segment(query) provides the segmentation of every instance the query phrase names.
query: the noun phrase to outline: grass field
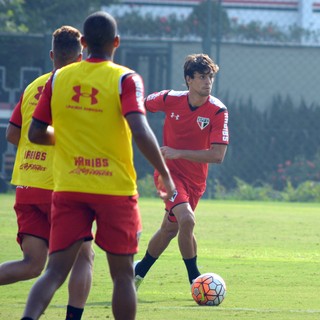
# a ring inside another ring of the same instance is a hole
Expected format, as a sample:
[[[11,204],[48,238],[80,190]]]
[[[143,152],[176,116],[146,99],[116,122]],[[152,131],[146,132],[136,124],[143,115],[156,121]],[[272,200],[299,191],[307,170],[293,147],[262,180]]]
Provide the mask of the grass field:
[[[138,292],[138,307],[137,320],[202,319],[235,320],[260,319],[279,320],[320,320],[320,204],[243,202],[229,202],[201,200],[196,213],[198,219],[195,232],[198,242],[198,261],[201,272],[214,272],[220,274],[227,282],[227,297],[219,307],[200,307],[192,300],[185,267],[177,248],[177,242],[174,241],[148,274]],[[113,319],[110,303],[111,285],[105,255],[99,248],[95,247],[96,252],[93,285],[82,319]],[[0,262],[20,258],[20,250],[15,241],[16,226],[15,217],[12,207],[14,200],[13,195],[0,195],[0,220],[1,224],[0,239]],[[28,292],[35,280],[0,287],[0,319],[19,319],[22,313]],[[140,259],[145,252],[148,240],[160,224],[163,208],[161,200],[140,199],[144,230],[140,244],[140,252],[135,259]],[[64,319],[67,290],[64,284],[55,295],[49,307],[41,319]]]

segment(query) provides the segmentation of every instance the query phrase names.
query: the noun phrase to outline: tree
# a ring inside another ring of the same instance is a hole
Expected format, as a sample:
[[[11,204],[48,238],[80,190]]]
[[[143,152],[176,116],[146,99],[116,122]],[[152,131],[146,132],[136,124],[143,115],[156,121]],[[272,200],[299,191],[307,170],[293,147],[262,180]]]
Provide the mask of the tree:
[[[212,37],[217,38],[217,33],[219,21],[220,23],[219,28],[221,28],[220,32],[223,34],[228,33],[230,29],[230,23],[228,17],[227,12],[221,8],[221,5],[219,5],[218,1],[208,0],[202,2],[198,5],[194,7],[193,11],[190,15],[187,20],[187,24],[190,28],[191,33],[198,35],[202,38],[206,38],[207,34],[207,28],[208,6],[208,1],[212,1],[211,8],[211,33]]]
[[[24,2],[24,0],[1,0],[0,3],[0,31],[7,32],[27,32],[27,29],[25,25],[19,21],[18,22],[18,17],[22,16],[23,10],[22,6]]]
[[[0,31],[11,32],[47,33],[50,33],[54,30],[62,25],[71,25],[80,29],[83,21],[88,14],[101,9],[105,2],[104,0],[67,0],[54,0],[2,0],[0,3]],[[115,1],[108,1],[108,5],[118,1],[114,0]]]

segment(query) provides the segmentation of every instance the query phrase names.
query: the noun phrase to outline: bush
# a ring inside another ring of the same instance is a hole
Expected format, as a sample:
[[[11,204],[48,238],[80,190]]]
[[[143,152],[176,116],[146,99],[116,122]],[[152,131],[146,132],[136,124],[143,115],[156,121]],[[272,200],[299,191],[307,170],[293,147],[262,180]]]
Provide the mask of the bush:
[[[142,178],[137,181],[138,187],[138,191],[140,196],[143,197],[154,197],[157,195],[155,186],[153,176],[149,174],[148,174],[143,178]]]
[[[286,28],[270,22],[265,24],[258,20],[254,20],[246,24],[238,21],[236,17],[229,17],[227,11],[220,6],[216,2],[212,2],[211,23],[211,29],[208,33],[207,19],[208,13],[208,1],[202,1],[199,5],[195,7],[189,16],[178,15],[174,12],[167,16],[159,16],[148,13],[144,15],[134,8],[132,10],[125,13],[120,12],[115,14],[121,34],[128,36],[145,37],[190,39],[192,37],[206,39],[209,33],[212,39],[219,39],[230,41],[238,41],[266,43],[301,43],[302,39],[315,43],[319,43],[320,39],[320,30],[308,30],[296,25],[292,25]]]
[[[143,15],[135,9],[123,14],[120,11],[119,15],[115,14],[121,34],[128,36],[167,38],[190,38],[190,36],[203,38],[206,37],[207,31],[207,20],[202,18],[207,16],[207,1],[203,1],[199,6],[195,6],[193,11],[190,15],[186,17],[173,13],[167,16],[159,16],[148,13]],[[217,3],[212,2],[212,14],[211,33],[213,38],[217,38]],[[225,10],[221,10],[220,15],[220,24],[222,27],[222,32],[227,33],[229,28],[229,20]]]
[[[261,201],[277,201],[300,202],[320,202],[320,183],[312,181],[306,181],[300,184],[295,188],[288,180],[286,187],[281,191],[276,190],[272,188],[272,186],[268,184],[264,184],[260,186],[253,186],[235,177],[236,181],[237,187],[226,194],[221,199],[219,194],[214,195],[216,199],[248,200]]]
[[[284,200],[292,202],[320,202],[320,183],[312,181],[306,181],[302,183],[296,188],[295,189],[289,181],[288,184],[283,193],[284,195]]]
[[[235,200],[244,200],[267,201],[278,201],[283,199],[281,192],[272,189],[271,185],[264,183],[259,186],[255,186],[251,185],[236,177],[235,176],[236,184],[236,188],[230,191],[227,198]]]
[[[216,179],[213,183],[209,183],[204,198],[222,200],[233,200],[256,201],[277,201],[300,202],[320,202],[320,182],[310,181],[304,181],[295,188],[290,181],[287,181],[286,187],[281,191],[273,189],[270,184],[262,183],[259,185],[251,185],[236,177],[235,176],[236,187],[229,191]],[[141,197],[156,197],[156,190],[154,184],[153,177],[150,175],[145,176],[147,177],[138,180],[139,193]]]
[[[303,156],[298,156],[292,161],[288,160],[283,163],[278,164],[277,171],[271,175],[271,180],[274,188],[281,190],[287,187],[289,182],[295,189],[303,183],[308,181],[311,182],[320,182],[320,152],[318,152],[312,160],[308,160]]]

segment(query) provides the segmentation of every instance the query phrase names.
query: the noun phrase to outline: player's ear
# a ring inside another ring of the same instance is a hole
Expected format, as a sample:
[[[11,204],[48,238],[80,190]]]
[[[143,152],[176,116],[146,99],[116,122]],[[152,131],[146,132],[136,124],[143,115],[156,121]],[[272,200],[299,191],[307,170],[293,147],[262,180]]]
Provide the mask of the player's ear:
[[[51,60],[53,61],[54,54],[52,49],[51,51],[50,49],[49,55]]]
[[[77,62],[80,62],[82,60],[83,54],[84,53],[81,53],[78,55]]]
[[[114,48],[118,48],[120,45],[120,36],[118,35],[116,35],[114,39],[114,44],[113,42]]]
[[[83,48],[87,48],[87,44],[86,40],[84,36],[81,36],[80,40],[81,44],[83,47]]]

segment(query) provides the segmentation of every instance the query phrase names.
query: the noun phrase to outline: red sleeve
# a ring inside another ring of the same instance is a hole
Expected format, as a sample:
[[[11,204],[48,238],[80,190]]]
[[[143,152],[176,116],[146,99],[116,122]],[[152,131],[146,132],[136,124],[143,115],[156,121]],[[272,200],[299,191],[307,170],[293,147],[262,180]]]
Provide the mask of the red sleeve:
[[[229,144],[229,140],[228,119],[228,111],[226,110],[223,112],[219,112],[219,113],[215,115],[212,125],[213,128],[210,134],[210,141],[211,143],[224,144]]]
[[[147,96],[146,100],[145,101],[145,105],[148,111],[152,112],[163,111],[164,111],[166,105],[165,102],[165,98],[170,90],[161,90],[163,91],[153,93]]]
[[[144,114],[146,113],[144,105],[144,84],[142,78],[137,74],[131,74],[122,79],[120,100],[122,105],[122,113],[125,117],[129,113],[134,112],[138,112]]]
[[[165,98],[168,93],[171,90],[165,90],[158,92],[148,95],[145,101],[145,106],[147,110],[151,112],[164,111],[165,107]]]
[[[10,118],[9,122],[16,126],[21,128],[22,124],[22,120],[21,107],[23,98],[23,94],[22,94],[19,101],[16,105]]]
[[[47,82],[41,95],[33,114],[33,118],[49,125],[53,124],[52,123],[51,106],[52,86],[52,83],[53,75]]]

